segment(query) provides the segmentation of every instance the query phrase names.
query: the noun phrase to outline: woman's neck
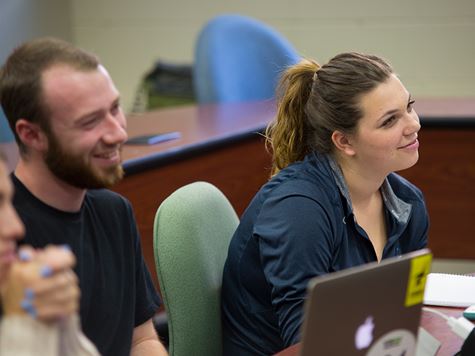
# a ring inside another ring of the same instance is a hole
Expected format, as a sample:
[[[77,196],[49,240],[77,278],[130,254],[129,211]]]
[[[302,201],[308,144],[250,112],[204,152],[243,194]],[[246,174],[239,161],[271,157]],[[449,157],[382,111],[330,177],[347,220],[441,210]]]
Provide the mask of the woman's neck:
[[[353,205],[365,205],[372,201],[375,197],[379,197],[379,190],[385,179],[386,175],[376,173],[369,168],[363,168],[350,159],[343,159],[340,157],[335,157],[341,169],[350,194],[351,200]]]
[[[358,224],[365,230],[373,246],[378,261],[381,261],[385,244],[387,240],[386,227],[383,209],[383,199],[380,190],[386,176],[382,175],[379,176],[369,169],[357,169],[360,167],[347,160],[340,160],[339,164],[346,182],[350,196],[354,215]]]

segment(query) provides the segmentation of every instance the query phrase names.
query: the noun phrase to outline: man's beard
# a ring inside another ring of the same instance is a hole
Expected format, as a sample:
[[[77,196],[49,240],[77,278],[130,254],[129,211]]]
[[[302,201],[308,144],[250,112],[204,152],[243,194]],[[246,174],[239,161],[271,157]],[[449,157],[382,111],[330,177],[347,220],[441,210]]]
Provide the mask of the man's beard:
[[[63,181],[71,185],[81,189],[86,189],[109,188],[122,179],[124,172],[121,164],[114,165],[110,167],[100,170],[96,170],[84,160],[83,156],[69,152],[61,146],[60,142],[53,133],[48,133],[48,150],[45,155],[45,163],[54,175]]]

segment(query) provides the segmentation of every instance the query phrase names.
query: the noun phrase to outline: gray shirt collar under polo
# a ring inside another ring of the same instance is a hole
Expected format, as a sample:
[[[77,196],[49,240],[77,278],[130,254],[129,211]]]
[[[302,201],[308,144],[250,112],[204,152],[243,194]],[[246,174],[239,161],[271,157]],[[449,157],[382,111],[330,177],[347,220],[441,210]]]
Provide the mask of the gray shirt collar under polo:
[[[412,205],[402,200],[396,196],[386,177],[380,189],[385,206],[397,221],[403,224],[407,223],[412,209]],[[326,155],[333,176],[338,187],[341,193],[345,198],[351,211],[353,210],[349,191],[341,169],[336,161],[330,155]]]

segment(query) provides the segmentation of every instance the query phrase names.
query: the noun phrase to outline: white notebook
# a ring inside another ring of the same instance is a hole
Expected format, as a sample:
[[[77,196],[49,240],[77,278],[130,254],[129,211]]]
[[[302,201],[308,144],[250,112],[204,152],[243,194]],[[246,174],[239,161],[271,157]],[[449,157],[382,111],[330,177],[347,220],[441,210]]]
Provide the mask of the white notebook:
[[[438,273],[430,273],[427,278],[424,296],[424,304],[431,305],[457,307],[466,307],[475,304],[475,276]]]

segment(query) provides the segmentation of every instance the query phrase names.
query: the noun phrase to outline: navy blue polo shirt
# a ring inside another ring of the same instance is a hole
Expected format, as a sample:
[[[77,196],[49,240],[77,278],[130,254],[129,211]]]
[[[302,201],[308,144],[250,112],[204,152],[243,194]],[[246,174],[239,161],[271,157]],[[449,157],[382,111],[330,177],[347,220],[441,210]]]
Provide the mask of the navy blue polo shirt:
[[[267,355],[275,353],[299,341],[303,306],[308,281],[316,276],[371,262],[378,261],[373,246],[366,233],[355,221],[350,198],[341,170],[330,156],[311,153],[302,161],[291,165],[280,172],[261,188],[243,215],[240,223],[231,241],[223,274],[222,305],[224,336],[224,355]],[[426,247],[429,222],[423,196],[419,189],[397,174],[392,173],[386,179],[381,188],[385,209],[385,215],[388,237],[383,252],[383,258],[395,256]]]

